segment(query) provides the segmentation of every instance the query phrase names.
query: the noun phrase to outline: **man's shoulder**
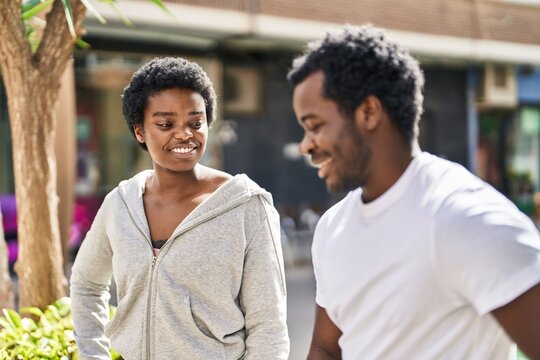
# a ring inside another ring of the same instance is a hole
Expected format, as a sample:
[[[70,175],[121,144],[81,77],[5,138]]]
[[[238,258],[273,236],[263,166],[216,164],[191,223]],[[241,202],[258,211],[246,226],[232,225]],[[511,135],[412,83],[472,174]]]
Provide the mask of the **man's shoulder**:
[[[418,156],[418,161],[417,170],[415,175],[419,180],[423,180],[439,186],[445,186],[450,188],[454,188],[462,186],[469,186],[473,183],[476,187],[483,181],[462,165],[458,163],[425,152]]]
[[[498,200],[504,202],[503,197],[498,191],[468,170],[462,165],[427,153],[422,156],[416,175],[415,183],[419,192],[429,197],[429,201],[437,203],[444,207],[457,204],[455,200],[470,199],[474,199],[473,203],[484,200],[487,197],[493,196]]]
[[[430,204],[431,210],[438,228],[454,232],[462,232],[476,225],[482,226],[492,223],[497,219],[504,222],[509,219],[513,219],[518,222],[527,221],[525,217],[509,199],[492,186],[473,174],[462,165],[431,155],[433,159],[427,168],[421,171],[417,184],[424,193],[420,196],[425,196],[426,203]]]

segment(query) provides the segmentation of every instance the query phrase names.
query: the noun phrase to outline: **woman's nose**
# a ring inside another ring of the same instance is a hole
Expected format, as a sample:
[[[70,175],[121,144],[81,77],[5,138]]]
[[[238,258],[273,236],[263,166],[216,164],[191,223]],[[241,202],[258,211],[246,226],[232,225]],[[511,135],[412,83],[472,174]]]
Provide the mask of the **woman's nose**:
[[[187,140],[193,137],[193,133],[189,127],[177,127],[179,128],[175,129],[173,136],[177,139],[182,140]]]

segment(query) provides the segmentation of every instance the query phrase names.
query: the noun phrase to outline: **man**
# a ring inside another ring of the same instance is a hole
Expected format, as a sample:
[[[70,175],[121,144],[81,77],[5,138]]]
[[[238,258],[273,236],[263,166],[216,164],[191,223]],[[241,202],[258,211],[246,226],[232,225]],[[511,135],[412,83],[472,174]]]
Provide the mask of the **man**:
[[[310,45],[306,54],[295,60],[288,77],[294,87],[293,107],[305,134],[300,145],[301,152],[309,156],[331,192],[353,189],[344,199],[325,213],[317,226],[312,251],[317,284],[315,328],[308,359],[504,359],[515,357],[515,343],[532,359],[540,359],[540,241],[536,228],[512,203],[461,166],[420,151],[417,144],[418,121],[422,110],[423,76],[416,61],[402,47],[388,41],[382,31],[370,26],[346,28]]]

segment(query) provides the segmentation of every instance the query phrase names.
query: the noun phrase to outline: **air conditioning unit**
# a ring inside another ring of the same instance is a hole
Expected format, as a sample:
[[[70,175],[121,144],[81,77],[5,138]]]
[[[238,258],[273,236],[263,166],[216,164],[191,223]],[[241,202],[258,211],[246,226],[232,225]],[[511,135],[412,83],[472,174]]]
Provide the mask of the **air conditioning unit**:
[[[512,108],[516,107],[518,103],[517,90],[517,83],[516,79],[515,68],[513,65],[499,64],[491,64],[485,64],[480,80],[477,99],[477,104],[479,108]]]
[[[262,76],[259,69],[253,67],[231,66],[224,67],[225,88],[224,109],[227,114],[239,114],[252,115],[261,112],[262,92]]]

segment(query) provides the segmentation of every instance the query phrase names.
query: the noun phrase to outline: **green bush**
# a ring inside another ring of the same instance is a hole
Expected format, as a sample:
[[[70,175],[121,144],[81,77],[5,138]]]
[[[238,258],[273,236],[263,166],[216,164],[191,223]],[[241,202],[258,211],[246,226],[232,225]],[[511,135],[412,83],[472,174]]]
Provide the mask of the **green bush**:
[[[30,318],[23,318],[15,310],[3,309],[3,317],[0,317],[0,360],[35,360],[39,359],[60,360],[78,359],[78,354],[73,332],[73,327],[70,298],[65,297],[58,300],[43,311],[34,307],[21,309],[21,313],[31,314],[38,318],[37,322]],[[111,356],[112,360],[121,359],[120,355],[111,349]],[[111,307],[111,319],[115,312],[115,308]]]

